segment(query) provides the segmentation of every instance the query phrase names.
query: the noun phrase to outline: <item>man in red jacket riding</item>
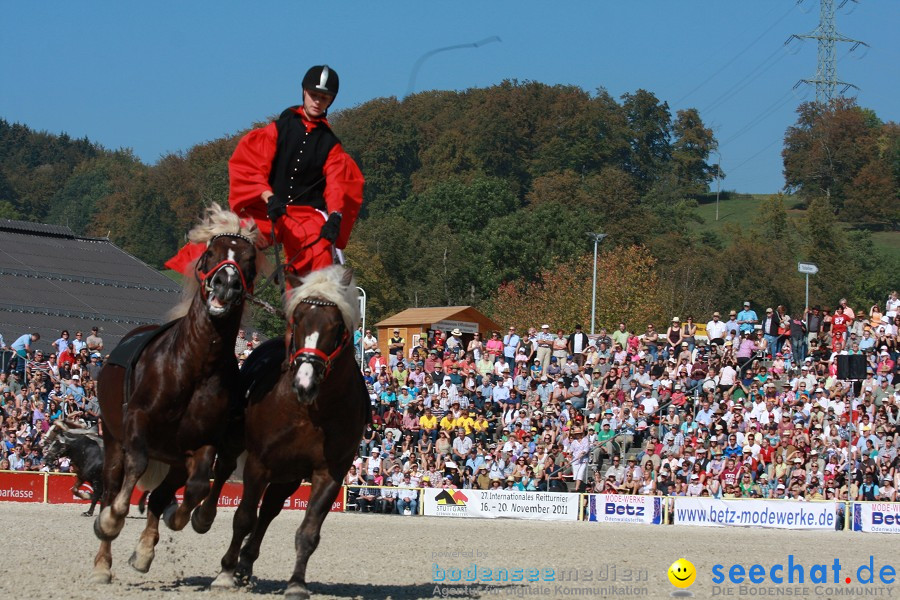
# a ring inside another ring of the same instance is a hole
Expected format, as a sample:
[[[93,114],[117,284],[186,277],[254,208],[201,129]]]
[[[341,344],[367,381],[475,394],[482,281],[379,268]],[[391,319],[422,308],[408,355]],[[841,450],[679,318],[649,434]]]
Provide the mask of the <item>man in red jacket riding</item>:
[[[229,162],[229,203],[233,211],[241,217],[252,217],[269,240],[274,227],[275,239],[283,244],[289,269],[299,276],[332,264],[332,246],[341,249],[345,247],[362,204],[364,179],[356,163],[345,151],[326,120],[327,111],[338,92],[338,74],[326,65],[311,67],[302,80],[303,105],[287,108],[275,122],[250,132],[241,139]]]
[[[346,245],[362,204],[364,179],[356,163],[345,151],[326,120],[327,111],[338,92],[338,74],[326,65],[310,67],[302,81],[303,105],[287,108],[276,121],[262,128],[252,130],[241,139],[229,162],[229,206],[240,217],[254,219],[265,239],[271,241],[274,228],[275,239],[283,245],[288,269],[299,276],[333,264],[332,248],[343,249]],[[204,244],[188,244],[165,265],[181,272],[206,249]]]

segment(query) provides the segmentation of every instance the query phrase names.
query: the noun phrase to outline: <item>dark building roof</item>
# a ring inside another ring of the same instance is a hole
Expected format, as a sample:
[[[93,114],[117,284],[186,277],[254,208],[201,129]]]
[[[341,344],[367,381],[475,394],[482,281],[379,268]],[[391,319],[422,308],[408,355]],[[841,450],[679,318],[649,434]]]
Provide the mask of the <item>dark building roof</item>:
[[[83,330],[85,338],[90,335],[92,326],[97,326],[104,341],[104,351],[108,353],[128,331],[142,324],[163,322],[164,314],[181,299],[181,287],[167,277],[117,247],[107,239],[78,237],[67,227],[0,219],[0,331],[8,344],[26,332],[38,332],[42,338],[35,346],[47,350],[63,329],[68,329],[73,339],[76,330]]]

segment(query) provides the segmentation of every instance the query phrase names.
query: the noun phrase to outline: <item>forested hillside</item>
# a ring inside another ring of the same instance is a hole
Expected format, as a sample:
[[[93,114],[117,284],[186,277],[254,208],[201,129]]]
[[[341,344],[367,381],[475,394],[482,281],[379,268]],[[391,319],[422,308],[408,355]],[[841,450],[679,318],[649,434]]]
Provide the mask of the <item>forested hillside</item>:
[[[369,321],[409,306],[473,304],[503,321],[588,319],[594,247],[587,232],[608,233],[600,247],[598,321],[658,319],[691,312],[701,316],[751,297],[758,304],[801,304],[803,280],[796,272],[796,260],[816,261],[823,271],[811,281],[812,300],[826,304],[848,295],[858,304],[871,303],[897,282],[898,261],[874,247],[869,231],[898,229],[900,147],[898,127],[847,101],[830,106],[801,105],[797,124],[787,132],[784,152],[789,195],[761,200],[755,218],[739,226],[704,228],[697,210],[717,172],[709,157],[717,142],[695,109],[672,113],[665,102],[644,89],[615,99],[603,90],[591,94],[579,88],[507,81],[495,87],[458,92],[424,92],[403,99],[381,98],[331,115],[331,123],[347,149],[359,162],[367,181],[365,211],[346,252],[369,296]],[[87,141],[48,135],[0,120],[0,216],[64,224],[81,234],[105,236],[156,267],[173,253],[204,205],[227,198],[227,161],[241,133],[163,157],[156,165],[144,165],[128,152],[111,152]],[[799,227],[786,213],[799,207],[805,211]],[[848,220],[860,227],[846,230]]]

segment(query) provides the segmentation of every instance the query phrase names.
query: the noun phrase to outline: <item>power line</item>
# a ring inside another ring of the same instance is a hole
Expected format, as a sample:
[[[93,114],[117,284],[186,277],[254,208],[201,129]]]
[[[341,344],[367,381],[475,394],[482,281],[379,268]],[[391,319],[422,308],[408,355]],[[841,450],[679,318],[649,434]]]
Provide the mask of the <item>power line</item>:
[[[792,7],[770,26],[734,56],[700,83],[680,98],[675,101],[674,105],[678,105],[708,83],[732,64],[749,50],[782,21],[796,8],[797,4],[790,6]]]
[[[728,172],[729,176],[740,169],[742,167],[747,164],[766,151],[776,144],[783,141],[777,138],[775,140],[737,165],[736,167],[730,168]]]
[[[738,130],[727,139],[721,143],[722,147],[732,142],[751,130],[760,123],[780,110],[784,106],[790,102],[794,97],[792,92],[788,91],[765,109],[758,114],[746,124]]]
[[[719,96],[707,107],[702,111],[705,115],[720,107],[784,58],[783,48],[778,48],[761,63]]]

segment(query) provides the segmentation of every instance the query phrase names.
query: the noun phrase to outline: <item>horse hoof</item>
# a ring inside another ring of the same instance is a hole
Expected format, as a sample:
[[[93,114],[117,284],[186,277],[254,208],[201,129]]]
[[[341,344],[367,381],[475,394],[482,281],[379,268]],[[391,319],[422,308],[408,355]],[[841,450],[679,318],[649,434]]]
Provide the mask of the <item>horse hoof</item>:
[[[194,531],[200,534],[204,534],[209,531],[214,520],[215,514],[213,512],[213,518],[208,520],[203,517],[200,511],[202,510],[202,506],[199,507],[192,513],[191,520],[192,527]]]
[[[298,583],[290,582],[287,587],[284,594],[284,598],[287,600],[309,600],[311,596],[306,586]]]
[[[112,576],[111,571],[107,570],[96,570],[91,573],[90,579],[90,583],[95,584],[110,584]]]
[[[210,589],[219,589],[217,590],[231,589],[235,588],[234,574],[223,571],[222,570],[210,584]]]
[[[235,570],[234,577],[235,584],[240,587],[246,587],[251,585],[252,571],[252,565],[248,568],[242,567],[239,563]]]
[[[152,552],[140,555],[135,551],[128,560],[128,564],[137,571],[143,573],[147,573],[149,570],[156,553]]]

